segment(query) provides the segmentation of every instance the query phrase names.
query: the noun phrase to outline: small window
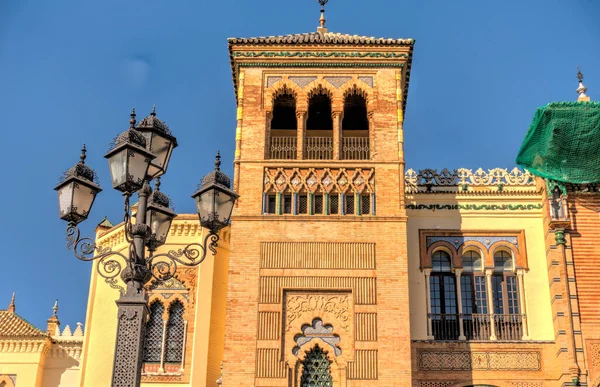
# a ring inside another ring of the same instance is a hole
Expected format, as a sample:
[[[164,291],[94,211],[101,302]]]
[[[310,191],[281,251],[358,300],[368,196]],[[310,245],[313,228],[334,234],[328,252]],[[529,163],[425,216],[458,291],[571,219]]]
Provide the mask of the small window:
[[[513,271],[513,260],[511,254],[503,250],[499,250],[494,255],[494,271],[498,272],[507,271]]]
[[[270,195],[267,195],[266,212],[266,213],[271,214],[276,214],[276,195],[272,194],[268,194]]]
[[[329,208],[329,213],[333,215],[335,215],[339,213],[339,196],[336,194],[330,194],[329,199],[330,203]]]
[[[299,195],[298,200],[298,214],[307,214],[308,212],[308,199],[307,195],[303,194],[304,195]]]
[[[432,258],[432,263],[433,271],[438,272],[451,272],[451,261],[450,256],[447,252],[442,250],[438,250],[433,253]]]
[[[371,204],[370,195],[361,195],[360,199],[361,201],[361,214],[368,215],[370,214]]]
[[[292,195],[290,194],[284,194],[282,197],[282,206],[283,214],[291,214],[292,212]]]
[[[346,195],[345,198],[345,215],[355,215],[355,200],[354,195]]]
[[[314,204],[314,211],[313,213],[317,215],[323,214],[323,195],[315,195],[313,196]]]

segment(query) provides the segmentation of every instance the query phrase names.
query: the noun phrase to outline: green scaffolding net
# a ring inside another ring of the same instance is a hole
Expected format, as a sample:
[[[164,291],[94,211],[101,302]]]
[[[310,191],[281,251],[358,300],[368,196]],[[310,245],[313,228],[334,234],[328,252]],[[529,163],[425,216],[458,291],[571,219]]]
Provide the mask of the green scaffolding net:
[[[600,182],[600,102],[561,102],[552,103],[537,109],[532,123],[519,151],[516,162],[520,166],[528,170],[533,174],[544,178],[566,183],[583,184]]]

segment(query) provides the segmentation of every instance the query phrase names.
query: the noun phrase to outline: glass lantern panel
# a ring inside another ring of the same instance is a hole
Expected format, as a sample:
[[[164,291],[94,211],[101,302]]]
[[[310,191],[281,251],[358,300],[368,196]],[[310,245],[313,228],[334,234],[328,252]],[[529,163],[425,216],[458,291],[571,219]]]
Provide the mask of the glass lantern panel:
[[[94,200],[96,192],[86,185],[74,183],[75,188],[73,192],[73,205],[77,214],[83,218],[87,218]]]
[[[156,157],[152,162],[148,172],[149,175],[154,177],[160,175],[165,171],[168,164],[171,152],[172,146],[172,140],[161,135],[154,132],[151,136],[151,151]]]
[[[201,219],[206,220],[215,212],[214,197],[215,190],[212,188],[202,193],[196,197],[197,203],[197,211]]]
[[[171,225],[173,217],[171,215],[158,211],[154,209],[150,209],[147,213],[147,220],[149,223],[151,230],[151,232],[156,240],[163,243],[165,242],[169,232]]]
[[[215,195],[215,210],[217,213],[219,222],[223,222],[223,226],[228,221],[231,216],[234,204],[231,197],[228,193],[217,191]]]
[[[114,188],[118,187],[126,182],[127,176],[127,149],[123,149],[115,154],[109,157],[109,166],[112,180],[112,184]]]
[[[58,190],[58,194],[59,206],[60,217],[63,218],[68,215],[71,211],[72,201],[73,197],[73,193],[74,187],[73,189],[74,182],[72,182],[66,185],[65,185]]]
[[[129,182],[141,187],[146,176],[150,162],[149,158],[145,155],[138,152],[134,150],[129,150],[128,164],[128,172]]]

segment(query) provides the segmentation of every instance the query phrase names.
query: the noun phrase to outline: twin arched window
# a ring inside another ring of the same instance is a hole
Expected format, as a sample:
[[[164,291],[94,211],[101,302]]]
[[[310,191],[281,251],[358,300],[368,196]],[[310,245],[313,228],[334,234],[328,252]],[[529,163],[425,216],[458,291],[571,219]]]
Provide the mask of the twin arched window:
[[[174,301],[170,306],[168,310],[168,319],[164,322],[163,317],[165,308],[161,301],[157,300],[151,304],[149,320],[146,326],[146,334],[144,344],[144,350],[143,361],[147,363],[173,363],[178,364],[182,362],[185,333],[185,326],[183,318],[184,308],[183,304],[178,300]]]

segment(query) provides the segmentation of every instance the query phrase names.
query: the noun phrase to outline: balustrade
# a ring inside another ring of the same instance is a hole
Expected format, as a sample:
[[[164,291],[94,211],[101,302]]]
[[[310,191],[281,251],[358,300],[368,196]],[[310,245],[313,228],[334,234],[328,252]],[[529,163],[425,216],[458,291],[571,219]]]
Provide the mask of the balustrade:
[[[329,160],[333,159],[333,137],[306,137],[306,147],[305,158],[315,160]]]
[[[516,314],[510,315],[495,315],[491,316],[486,314],[466,314],[461,317],[457,314],[430,314],[431,327],[433,336],[435,340],[458,340],[460,332],[459,328],[460,320],[462,320],[464,334],[467,340],[489,340],[492,336],[492,326],[491,321],[493,317],[494,329],[497,340],[516,341],[523,340],[523,329],[525,316]]]
[[[523,316],[514,314],[512,315],[494,315],[495,327],[497,338],[499,340],[522,340],[523,334]]]
[[[270,159],[297,159],[297,137],[271,137],[270,146]]]
[[[342,158],[346,160],[367,160],[370,158],[369,137],[342,137]]]

